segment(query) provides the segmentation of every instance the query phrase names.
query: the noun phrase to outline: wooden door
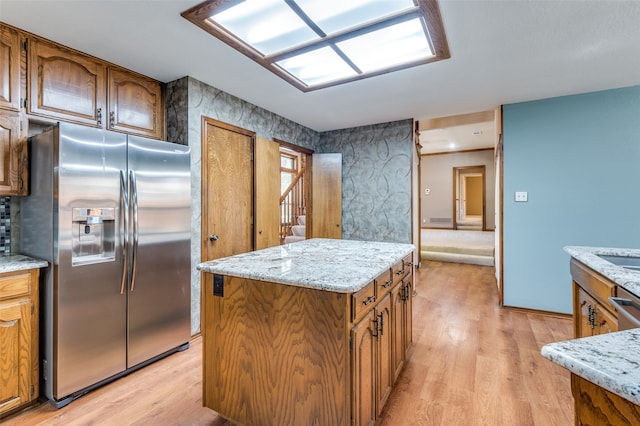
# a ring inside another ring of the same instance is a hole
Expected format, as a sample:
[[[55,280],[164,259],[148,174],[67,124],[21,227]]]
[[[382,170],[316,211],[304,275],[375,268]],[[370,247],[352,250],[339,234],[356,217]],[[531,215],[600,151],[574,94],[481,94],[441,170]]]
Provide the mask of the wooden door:
[[[18,112],[4,111],[0,113],[0,195],[27,195],[28,185],[27,186],[28,175],[26,141],[26,137],[20,129],[20,115]]]
[[[85,55],[36,39],[31,39],[29,49],[29,74],[28,78],[30,91],[29,113],[93,126],[103,127],[107,115],[105,110],[106,92],[106,65],[102,62]]]
[[[252,160],[254,133],[241,128],[203,117],[202,128],[202,261],[212,260],[253,250],[253,167]]]
[[[374,312],[370,311],[352,330],[352,373],[353,377],[352,384],[352,399],[353,403],[352,408],[352,425],[357,426],[368,426],[375,424],[376,414],[376,409],[375,376],[376,372],[375,363],[375,349],[376,343],[374,325]]]
[[[392,365],[392,354],[393,346],[392,342],[393,326],[391,315],[391,299],[388,293],[377,306],[375,311],[378,321],[376,368],[377,366],[376,385],[376,406],[377,415],[379,416],[391,392],[394,380],[394,373]]]
[[[255,220],[254,224],[255,234],[255,250],[280,245],[279,228],[280,224],[279,215],[280,181],[280,156],[278,143],[263,138],[257,137],[255,141],[255,153],[254,157],[255,177]]]
[[[5,26],[0,24],[0,108],[6,109],[19,110],[20,106],[20,42],[18,32]]]
[[[164,133],[164,108],[162,84],[158,81],[121,69],[110,67],[108,71],[108,110],[107,129],[158,139],[163,139]]]
[[[311,233],[313,238],[323,238],[342,239],[342,187],[341,183],[342,175],[342,155],[339,153],[329,153],[327,154],[313,154],[312,158],[311,219]]]

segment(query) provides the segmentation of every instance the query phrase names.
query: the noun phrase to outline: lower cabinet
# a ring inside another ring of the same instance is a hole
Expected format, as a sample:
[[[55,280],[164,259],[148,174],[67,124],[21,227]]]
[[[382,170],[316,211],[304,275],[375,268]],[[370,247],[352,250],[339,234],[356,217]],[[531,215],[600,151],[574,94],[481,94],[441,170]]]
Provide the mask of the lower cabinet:
[[[616,312],[608,302],[608,297],[616,296],[616,284],[572,258],[570,265],[570,269],[573,281],[574,325],[574,334],[576,338],[592,336],[617,331],[618,329]]]
[[[38,397],[38,283],[39,269],[11,272],[0,274],[0,417],[29,403]]]
[[[352,349],[352,426],[375,425],[376,418],[380,416],[408,356],[412,343],[412,293],[413,281],[412,264],[408,261],[404,268],[401,263],[392,270],[394,286],[388,289],[378,298],[380,290],[386,286],[376,286],[374,296],[368,295],[366,288],[353,297],[353,311],[357,321],[351,330]],[[372,300],[374,306],[360,319],[363,303],[363,301]],[[387,283],[387,272],[373,282]],[[356,310],[360,315],[355,314]]]

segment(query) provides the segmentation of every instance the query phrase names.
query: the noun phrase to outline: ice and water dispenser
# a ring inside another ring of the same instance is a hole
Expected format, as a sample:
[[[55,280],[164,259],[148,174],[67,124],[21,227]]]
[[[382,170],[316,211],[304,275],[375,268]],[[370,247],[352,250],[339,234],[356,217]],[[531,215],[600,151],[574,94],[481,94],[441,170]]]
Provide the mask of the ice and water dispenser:
[[[72,208],[72,266],[76,266],[95,263],[111,261],[115,260],[115,208]]]

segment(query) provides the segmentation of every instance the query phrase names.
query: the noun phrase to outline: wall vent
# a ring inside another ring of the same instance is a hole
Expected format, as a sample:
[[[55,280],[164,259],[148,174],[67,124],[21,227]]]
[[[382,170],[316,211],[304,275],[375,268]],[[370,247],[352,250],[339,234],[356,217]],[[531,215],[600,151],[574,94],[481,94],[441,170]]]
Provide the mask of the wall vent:
[[[431,218],[429,219],[430,223],[451,223],[453,219],[449,218]]]

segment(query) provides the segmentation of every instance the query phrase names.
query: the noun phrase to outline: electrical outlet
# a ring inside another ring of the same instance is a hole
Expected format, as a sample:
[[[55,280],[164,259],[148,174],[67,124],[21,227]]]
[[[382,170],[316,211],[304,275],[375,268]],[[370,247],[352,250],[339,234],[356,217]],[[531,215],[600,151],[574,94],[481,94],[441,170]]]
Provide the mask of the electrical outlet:
[[[515,201],[518,202],[527,202],[528,200],[528,192],[524,191],[516,191],[515,194]]]

